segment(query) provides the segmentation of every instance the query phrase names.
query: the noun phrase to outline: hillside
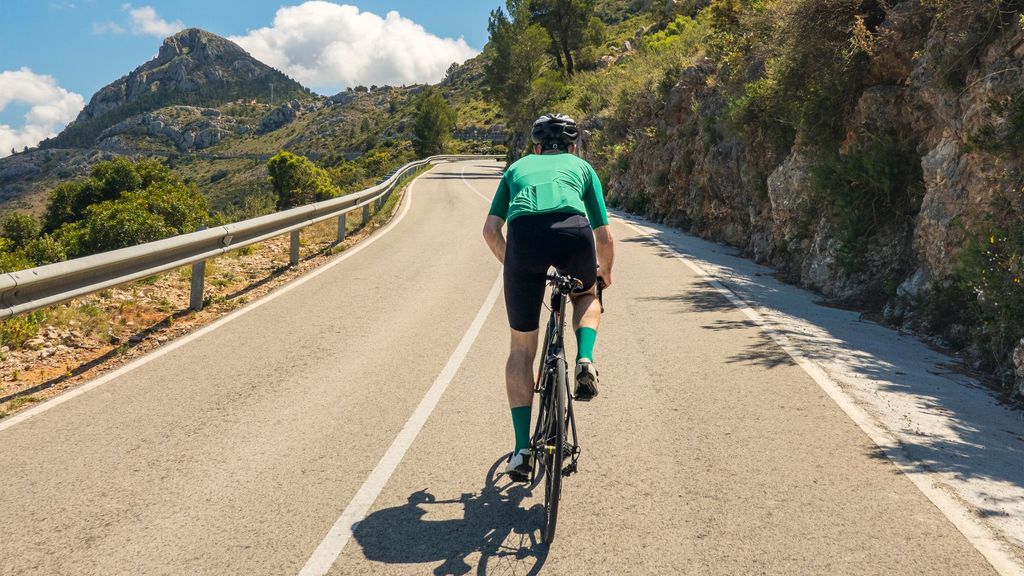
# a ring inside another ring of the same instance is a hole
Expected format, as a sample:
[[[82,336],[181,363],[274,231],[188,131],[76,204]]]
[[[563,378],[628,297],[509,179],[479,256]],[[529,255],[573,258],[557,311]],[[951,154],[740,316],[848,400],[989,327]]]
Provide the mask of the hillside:
[[[838,305],[858,308],[894,325],[939,335],[938,342],[962,351],[974,369],[987,371],[1008,390],[1015,384],[1024,392],[1024,266],[1024,208],[1022,159],[1024,39],[1019,2],[950,0],[885,2],[837,0],[707,0],[684,2],[593,1],[607,27],[603,45],[579,49],[582,57],[597,49],[597,62],[552,85],[559,63],[548,57],[530,78],[511,79],[526,87],[499,104],[522,120],[552,108],[578,116],[585,130],[584,153],[603,175],[610,204],[739,248],[748,257],[775,266],[788,281],[816,290]]]

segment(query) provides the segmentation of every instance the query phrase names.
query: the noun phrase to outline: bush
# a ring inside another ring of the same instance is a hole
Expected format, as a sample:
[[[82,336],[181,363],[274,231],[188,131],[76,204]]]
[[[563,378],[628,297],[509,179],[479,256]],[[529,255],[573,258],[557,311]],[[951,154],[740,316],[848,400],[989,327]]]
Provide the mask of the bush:
[[[7,346],[13,349],[22,348],[26,342],[37,336],[42,326],[46,323],[47,315],[44,310],[40,310],[0,321],[0,346]]]
[[[33,240],[24,246],[21,253],[36,266],[40,266],[53,263],[60,262],[67,259],[67,253],[64,247],[58,240],[50,235],[45,235],[40,238]]]
[[[910,226],[914,215],[919,208],[924,191],[920,159],[893,138],[863,136],[844,154],[836,153],[826,154],[812,169],[812,182],[818,205],[828,205],[833,220],[839,228],[839,264],[850,272],[859,270],[871,238],[881,231]]]
[[[14,248],[21,248],[31,241],[39,237],[40,231],[40,225],[38,221],[30,215],[19,213],[11,213],[4,217],[0,222],[0,235],[8,239],[12,242]]]
[[[193,188],[177,185],[158,184],[143,191],[126,193],[119,200],[103,202],[89,207],[81,224],[81,237],[77,239],[79,256],[122,248],[194,231],[208,221],[207,200]]]
[[[145,159],[133,162],[125,158],[118,158],[113,160],[100,162],[92,170],[89,179],[59,184],[51,193],[44,218],[44,230],[50,232],[56,230],[65,224],[75,222],[84,218],[86,209],[95,204],[105,201],[115,200],[125,193],[140,190],[144,190],[159,184],[180,185],[180,181],[167,167],[152,159]]]
[[[843,119],[859,97],[867,57],[862,51],[854,49],[853,30],[858,18],[869,17],[874,26],[880,21],[879,8],[860,0],[795,0],[775,3],[765,15],[769,20],[771,32],[763,45],[753,48],[768,55],[757,79],[746,84],[730,101],[728,115],[734,129],[752,141],[763,135],[778,152],[787,149],[797,137],[809,145],[827,147],[841,140],[844,130]]]
[[[0,238],[0,273],[8,273],[33,267],[33,263],[24,256],[20,251],[16,251],[12,241],[6,238]]]
[[[1011,194],[999,196],[988,213],[970,216],[969,228],[979,232],[971,237],[959,256],[959,265],[955,273],[959,290],[967,296],[968,307],[963,312],[967,325],[971,326],[970,338],[990,366],[1009,366],[1014,345],[1024,336],[1024,192],[1018,191]]]
[[[267,166],[273,188],[277,198],[277,208],[281,210],[304,205],[338,196],[340,191],[332,182],[329,174],[308,159],[282,150],[268,161]]]

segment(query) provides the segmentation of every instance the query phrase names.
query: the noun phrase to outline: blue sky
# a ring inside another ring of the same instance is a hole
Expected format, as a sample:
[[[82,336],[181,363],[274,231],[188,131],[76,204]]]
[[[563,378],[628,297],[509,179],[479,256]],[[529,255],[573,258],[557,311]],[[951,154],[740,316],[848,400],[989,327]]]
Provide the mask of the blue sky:
[[[320,93],[331,94],[353,83],[398,84],[440,80],[446,60],[470,57],[485,44],[488,12],[503,2],[499,0],[356,0],[344,1],[260,0],[238,1],[206,0],[140,0],[129,4],[121,0],[0,0],[0,147],[0,156],[12,146],[34,138],[33,121],[45,132],[62,128],[80,96],[86,103],[96,90],[125,74],[155,55],[165,34],[181,27],[198,27],[235,40],[260,59],[283,70]],[[287,17],[275,24],[281,8],[288,8]],[[395,10],[402,18],[385,16]],[[39,105],[59,101],[59,107]]]

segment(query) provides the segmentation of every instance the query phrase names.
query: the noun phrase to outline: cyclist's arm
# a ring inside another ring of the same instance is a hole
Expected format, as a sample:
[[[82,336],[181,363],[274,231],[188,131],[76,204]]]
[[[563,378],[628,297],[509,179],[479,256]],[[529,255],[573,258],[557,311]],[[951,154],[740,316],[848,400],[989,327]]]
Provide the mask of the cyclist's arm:
[[[612,282],[612,272],[614,264],[614,242],[609,226],[605,225],[598,228],[593,231],[595,239],[597,257],[599,266],[598,275],[604,282],[606,288],[611,286]]]
[[[606,288],[612,284],[612,272],[614,264],[614,241],[608,223],[608,218],[603,195],[603,189],[598,176],[591,166],[587,164],[588,183],[583,198],[589,220],[593,229],[599,268],[599,275],[604,282]]]
[[[506,243],[503,233],[502,228],[505,222],[502,218],[494,215],[488,215],[483,230],[483,236],[488,246],[499,262],[504,263]]]
[[[504,262],[505,250],[505,240],[502,229],[507,217],[510,201],[510,190],[507,180],[507,170],[499,184],[493,198],[489,213],[484,225],[483,234],[485,241],[499,262]]]

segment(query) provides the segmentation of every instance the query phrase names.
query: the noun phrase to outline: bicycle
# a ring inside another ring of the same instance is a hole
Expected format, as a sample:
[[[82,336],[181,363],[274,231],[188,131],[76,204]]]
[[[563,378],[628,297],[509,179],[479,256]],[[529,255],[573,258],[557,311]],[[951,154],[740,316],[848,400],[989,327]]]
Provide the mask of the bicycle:
[[[562,477],[567,477],[578,470],[578,460],[581,452],[569,388],[568,368],[564,348],[565,309],[568,296],[575,290],[583,289],[580,280],[556,272],[546,277],[552,288],[550,299],[551,314],[547,325],[535,389],[540,396],[539,408],[531,448],[534,455],[534,467],[531,477],[531,484],[535,483],[538,463],[544,468],[544,508],[545,524],[542,536],[544,543],[549,545],[554,538],[557,519]],[[598,282],[598,297],[600,301],[602,285]],[[563,466],[567,457],[571,462]],[[566,439],[567,432],[572,440]]]

